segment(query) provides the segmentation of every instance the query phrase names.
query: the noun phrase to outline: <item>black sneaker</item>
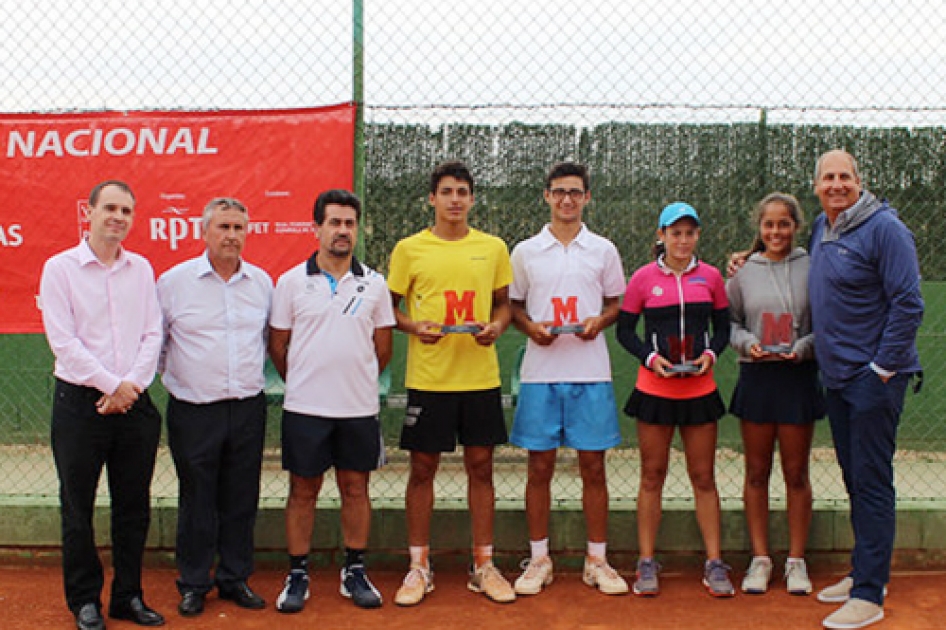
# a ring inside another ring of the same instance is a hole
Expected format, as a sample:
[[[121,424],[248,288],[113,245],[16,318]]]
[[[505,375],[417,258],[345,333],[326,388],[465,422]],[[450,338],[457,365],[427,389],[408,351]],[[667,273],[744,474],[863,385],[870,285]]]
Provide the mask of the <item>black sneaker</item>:
[[[379,608],[382,604],[382,596],[366,575],[364,565],[356,564],[342,569],[341,574],[340,595],[351,599],[356,606],[363,608]]]
[[[310,596],[309,585],[309,577],[307,573],[303,571],[291,571],[286,579],[284,588],[278,597],[276,604],[276,608],[279,612],[286,613],[297,613],[302,611],[306,601]]]

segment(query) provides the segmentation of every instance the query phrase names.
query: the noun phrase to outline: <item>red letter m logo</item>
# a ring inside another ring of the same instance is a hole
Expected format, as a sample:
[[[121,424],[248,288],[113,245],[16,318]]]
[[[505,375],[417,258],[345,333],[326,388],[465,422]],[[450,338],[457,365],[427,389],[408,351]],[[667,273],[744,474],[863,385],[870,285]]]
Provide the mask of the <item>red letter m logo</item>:
[[[475,296],[475,291],[464,291],[462,297],[458,296],[456,291],[449,290],[445,292],[445,314],[444,325],[457,325],[458,321],[464,323],[473,323],[476,321],[474,308]]]
[[[554,315],[554,326],[560,326],[567,324],[575,324],[579,323],[577,311],[577,296],[569,296],[564,300],[559,297],[553,297],[552,300]]]
[[[764,312],[762,319],[762,345],[792,344],[792,328],[793,318],[790,313],[781,313],[776,321],[775,314],[768,312]]]

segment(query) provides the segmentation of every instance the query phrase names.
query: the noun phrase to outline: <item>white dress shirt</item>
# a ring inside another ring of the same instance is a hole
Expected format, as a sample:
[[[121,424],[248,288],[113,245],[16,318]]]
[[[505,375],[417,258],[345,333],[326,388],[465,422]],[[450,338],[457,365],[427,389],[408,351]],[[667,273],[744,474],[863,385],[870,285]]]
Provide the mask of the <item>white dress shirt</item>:
[[[264,366],[266,355],[267,334],[273,287],[272,280],[263,269],[241,260],[240,268],[228,281],[224,281],[213,269],[206,254],[181,263],[163,274],[157,282],[158,298],[164,320],[165,342],[159,366],[164,386],[174,397],[188,402],[200,404],[223,400],[248,398],[259,394],[265,385]]]

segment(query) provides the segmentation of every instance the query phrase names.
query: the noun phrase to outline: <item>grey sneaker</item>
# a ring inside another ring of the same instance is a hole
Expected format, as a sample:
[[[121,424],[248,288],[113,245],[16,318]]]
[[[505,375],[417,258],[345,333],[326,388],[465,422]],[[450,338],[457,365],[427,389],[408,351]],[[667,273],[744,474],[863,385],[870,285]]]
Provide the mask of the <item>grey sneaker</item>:
[[[741,588],[744,593],[751,594],[763,594],[767,592],[771,577],[773,566],[772,560],[767,556],[757,556],[752,559],[742,583]]]
[[[710,595],[717,597],[732,597],[736,593],[729,577],[731,567],[727,565],[720,559],[713,559],[706,562],[704,566],[704,572],[703,583]]]
[[[639,559],[637,565],[636,579],[633,585],[633,593],[638,596],[653,597],[659,594],[659,587],[658,574],[661,569],[661,565],[653,558]]]

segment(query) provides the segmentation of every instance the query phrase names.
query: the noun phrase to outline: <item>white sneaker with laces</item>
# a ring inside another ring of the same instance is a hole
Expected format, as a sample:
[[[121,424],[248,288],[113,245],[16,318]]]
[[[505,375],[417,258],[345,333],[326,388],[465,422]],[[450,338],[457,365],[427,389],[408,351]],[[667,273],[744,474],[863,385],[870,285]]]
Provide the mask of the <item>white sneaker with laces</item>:
[[[425,596],[434,590],[433,573],[430,568],[419,565],[412,564],[409,571],[405,577],[402,584],[396,593],[394,601],[397,605],[404,606],[412,606],[421,602]]]
[[[529,559],[524,562],[523,567],[524,571],[515,582],[514,586],[516,594],[525,595],[532,595],[540,593],[543,588],[551,584],[553,580],[553,564],[549,556],[543,556],[542,558],[536,559]]]
[[[513,588],[495,565],[491,562],[488,562],[472,570],[467,586],[469,590],[478,593],[482,593],[491,600],[498,603],[509,603],[515,601],[516,594]]]
[[[593,559],[586,556],[583,573],[583,582],[587,585],[593,587],[597,587],[600,592],[610,595],[617,595],[629,593],[629,588],[627,583],[604,559]]]
[[[812,584],[809,578],[805,561],[802,559],[795,559],[786,561],[784,574],[787,592],[793,595],[809,595],[812,591]]]
[[[767,556],[755,556],[752,559],[742,583],[741,588],[744,593],[751,594],[763,594],[767,592],[771,578],[773,566],[772,560]]]

